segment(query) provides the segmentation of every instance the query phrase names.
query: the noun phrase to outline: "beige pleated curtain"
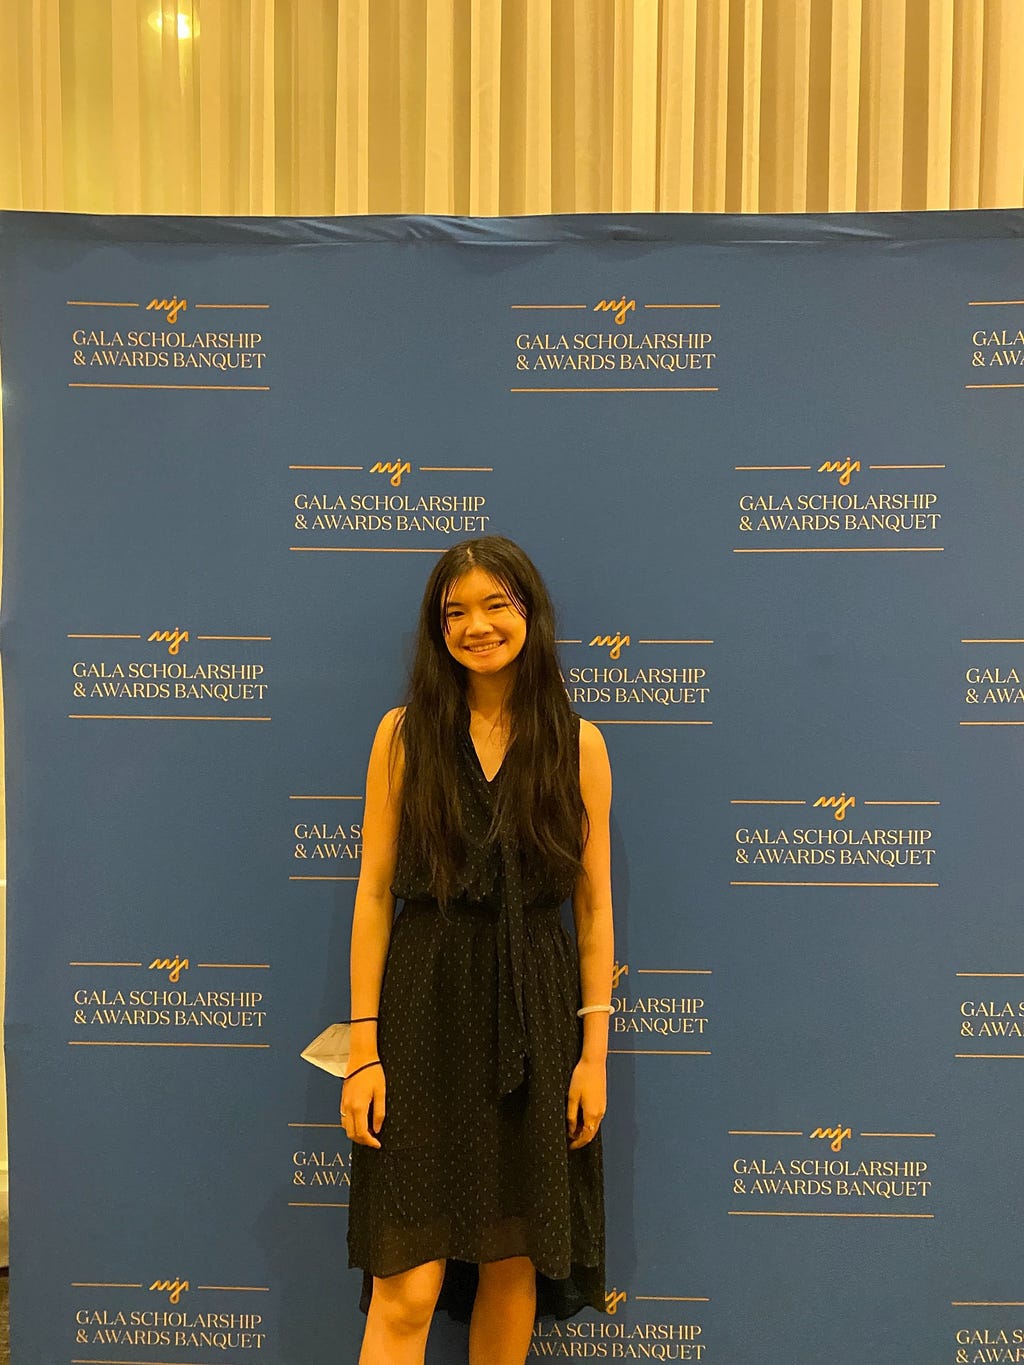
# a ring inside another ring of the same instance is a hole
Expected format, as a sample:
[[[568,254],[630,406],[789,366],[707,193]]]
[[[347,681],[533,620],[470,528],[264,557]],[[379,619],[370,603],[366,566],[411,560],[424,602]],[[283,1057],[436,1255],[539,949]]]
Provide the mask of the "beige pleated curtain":
[[[1024,191],[1024,0],[0,0],[0,207],[75,211],[295,215],[403,212],[479,215],[595,211],[808,211],[1017,206]]]

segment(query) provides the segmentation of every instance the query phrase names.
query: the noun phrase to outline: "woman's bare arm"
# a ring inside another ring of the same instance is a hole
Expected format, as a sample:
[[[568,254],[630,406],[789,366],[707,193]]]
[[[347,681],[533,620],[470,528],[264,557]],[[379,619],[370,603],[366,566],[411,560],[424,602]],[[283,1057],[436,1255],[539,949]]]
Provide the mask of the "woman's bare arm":
[[[604,740],[596,726],[581,719],[580,738],[580,786],[589,824],[580,871],[572,899],[579,955],[582,1004],[610,1004],[614,952],[610,865],[610,834],[611,772]],[[570,1088],[568,1117],[573,1147],[583,1146],[592,1138],[605,1110],[605,1068],[608,1045],[609,1014],[594,1011],[584,1016],[582,1053]]]
[[[371,750],[366,781],[361,864],[353,917],[350,955],[351,1019],[374,1019],[378,1015],[381,986],[393,921],[394,899],[389,889],[394,875],[401,804],[402,750],[391,743],[402,712],[396,709],[383,716]],[[345,1087],[346,1129],[355,1140],[379,1146],[369,1129],[371,1108],[373,1129],[378,1132],[384,1117],[384,1078],[381,1068],[370,1068]],[[378,1058],[376,1021],[352,1025],[349,1073]]]

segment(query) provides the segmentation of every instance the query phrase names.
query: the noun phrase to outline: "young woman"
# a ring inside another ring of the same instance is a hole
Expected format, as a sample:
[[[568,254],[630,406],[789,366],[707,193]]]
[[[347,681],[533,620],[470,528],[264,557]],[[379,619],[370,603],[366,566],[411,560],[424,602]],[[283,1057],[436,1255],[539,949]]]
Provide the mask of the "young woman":
[[[359,1365],[410,1365],[422,1361],[431,1317],[439,1304],[470,1324],[469,1365],[523,1365],[537,1314],[568,1316],[587,1305],[604,1310],[604,1232],[600,1124],[606,1106],[606,1062],[613,954],[609,859],[610,770],[601,733],[570,711],[556,656],[553,612],[547,590],[529,558],[509,539],[490,536],[453,545],[434,567],[423,597],[408,704],[384,716],[373,744],[367,773],[361,874],[356,895],[351,953],[352,1044],[340,1111],[345,1132],[353,1141],[349,1233],[350,1265],[363,1268],[367,1319]],[[559,907],[571,893],[577,943],[562,927]]]

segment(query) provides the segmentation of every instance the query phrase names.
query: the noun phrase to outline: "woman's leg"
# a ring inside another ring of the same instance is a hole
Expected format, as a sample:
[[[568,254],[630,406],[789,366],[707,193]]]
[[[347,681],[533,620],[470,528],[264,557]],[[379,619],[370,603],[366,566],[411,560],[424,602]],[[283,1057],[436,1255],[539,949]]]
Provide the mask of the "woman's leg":
[[[433,1261],[389,1277],[375,1277],[358,1365],[422,1365],[428,1332],[444,1276],[445,1261]]]
[[[469,1365],[524,1365],[531,1340],[536,1308],[536,1271],[529,1257],[520,1256],[479,1265],[479,1283],[471,1319]]]

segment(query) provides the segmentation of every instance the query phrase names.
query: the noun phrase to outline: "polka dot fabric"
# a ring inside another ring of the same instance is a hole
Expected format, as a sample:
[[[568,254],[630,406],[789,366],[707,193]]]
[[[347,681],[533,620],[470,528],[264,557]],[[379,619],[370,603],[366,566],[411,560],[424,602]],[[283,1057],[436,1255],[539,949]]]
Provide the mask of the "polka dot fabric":
[[[559,907],[569,893],[547,869],[521,865],[517,851],[485,839],[501,774],[487,783],[467,731],[460,742],[460,789],[470,845],[460,898],[442,909],[432,898],[424,869],[411,865],[401,839],[393,892],[405,902],[394,924],[381,994],[378,1035],[387,1084],[387,1111],[379,1150],[353,1145],[349,1221],[349,1263],[364,1270],[363,1308],[368,1305],[373,1275],[387,1276],[437,1258],[449,1261],[440,1302],[454,1317],[469,1321],[478,1264],[526,1254],[537,1268],[539,1314],[566,1318],[587,1305],[604,1311],[604,1209],[600,1136],[579,1151],[568,1150],[565,1113],[568,1084],[580,1053],[579,972],[575,944],[562,925]],[[509,1090],[510,1065],[524,1079]]]

